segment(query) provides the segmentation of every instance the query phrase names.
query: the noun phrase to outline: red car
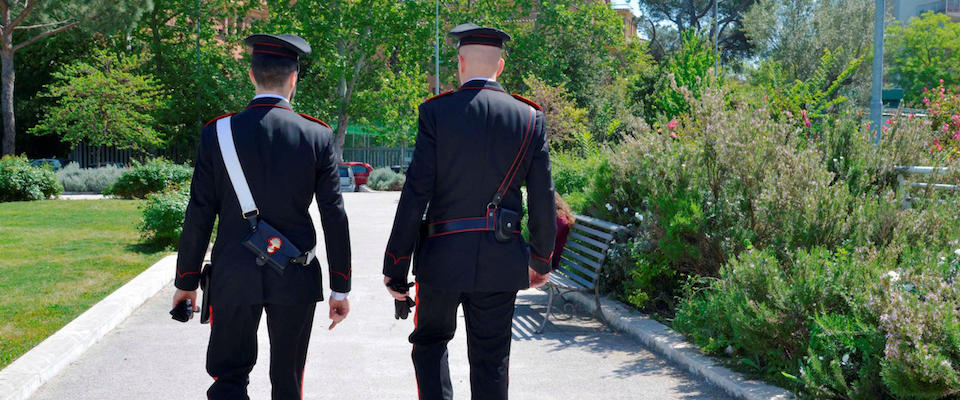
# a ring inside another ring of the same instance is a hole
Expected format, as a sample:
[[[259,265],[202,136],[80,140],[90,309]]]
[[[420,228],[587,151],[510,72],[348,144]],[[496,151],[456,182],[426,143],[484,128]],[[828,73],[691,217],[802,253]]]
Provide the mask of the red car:
[[[373,169],[369,164],[358,162],[344,162],[339,165],[343,166],[347,166],[351,168],[354,174],[355,180],[358,187],[367,183],[369,176]]]

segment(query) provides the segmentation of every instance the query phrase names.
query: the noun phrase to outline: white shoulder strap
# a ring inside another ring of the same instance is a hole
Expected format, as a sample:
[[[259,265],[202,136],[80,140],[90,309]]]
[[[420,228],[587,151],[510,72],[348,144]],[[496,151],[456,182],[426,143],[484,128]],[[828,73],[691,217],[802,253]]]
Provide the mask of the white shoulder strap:
[[[231,116],[217,120],[217,135],[220,149],[225,166],[234,189],[237,195],[243,215],[245,216],[252,212],[258,212],[258,210],[251,193],[236,151],[231,128]]]

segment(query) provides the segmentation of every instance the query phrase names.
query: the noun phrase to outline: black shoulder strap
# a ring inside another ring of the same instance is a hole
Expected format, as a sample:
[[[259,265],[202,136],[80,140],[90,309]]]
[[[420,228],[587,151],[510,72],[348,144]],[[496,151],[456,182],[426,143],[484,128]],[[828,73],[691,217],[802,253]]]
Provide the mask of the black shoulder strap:
[[[511,166],[490,203],[487,208],[499,208],[501,201],[511,186],[514,179],[519,170],[523,160],[529,148],[529,145],[533,135],[533,130],[535,123],[536,112],[534,108],[528,106],[530,116],[528,121],[528,125],[523,136],[520,148]]]

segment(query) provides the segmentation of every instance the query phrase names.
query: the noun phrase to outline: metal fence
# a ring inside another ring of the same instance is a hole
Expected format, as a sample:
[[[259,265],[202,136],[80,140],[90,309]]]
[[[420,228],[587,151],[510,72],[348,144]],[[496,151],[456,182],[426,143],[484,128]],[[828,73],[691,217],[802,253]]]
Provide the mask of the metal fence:
[[[82,143],[75,146],[68,156],[68,162],[77,162],[81,168],[90,168],[99,167],[107,165],[129,165],[133,159],[139,159],[143,158],[141,154],[132,150],[119,150],[115,148],[92,146]]]
[[[960,190],[960,185],[952,184],[930,182],[936,180],[938,176],[942,176],[957,172],[952,171],[948,168],[938,167],[912,166],[896,166],[895,170],[897,174],[898,192],[899,199],[903,208],[910,208],[914,199],[908,189],[920,189],[930,191],[944,191],[950,194],[957,194]],[[914,179],[923,179],[929,181],[923,183]],[[912,179],[910,178],[916,176],[924,176],[924,178],[917,177]]]
[[[347,162],[363,162],[368,164],[375,168],[397,166],[407,166],[412,158],[413,152],[413,147],[406,148],[345,148],[343,151],[343,160]]]

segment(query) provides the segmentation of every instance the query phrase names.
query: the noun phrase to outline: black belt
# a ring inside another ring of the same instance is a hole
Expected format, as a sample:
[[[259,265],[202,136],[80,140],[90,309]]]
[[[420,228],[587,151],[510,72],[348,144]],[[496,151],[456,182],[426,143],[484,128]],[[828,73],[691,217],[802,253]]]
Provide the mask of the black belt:
[[[429,223],[427,229],[427,237],[436,237],[459,233],[479,231],[493,231],[495,222],[493,214],[487,217],[481,217],[463,218],[447,220]],[[514,233],[521,233],[517,229]]]

